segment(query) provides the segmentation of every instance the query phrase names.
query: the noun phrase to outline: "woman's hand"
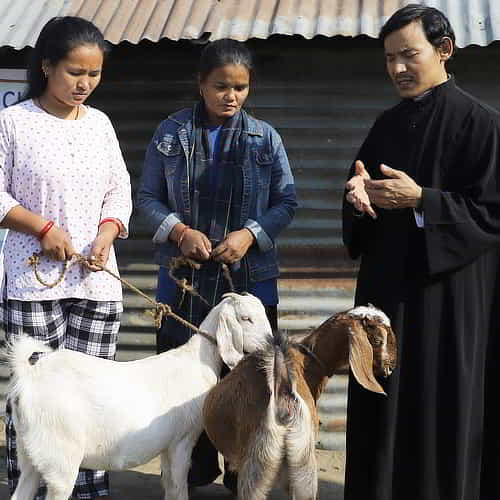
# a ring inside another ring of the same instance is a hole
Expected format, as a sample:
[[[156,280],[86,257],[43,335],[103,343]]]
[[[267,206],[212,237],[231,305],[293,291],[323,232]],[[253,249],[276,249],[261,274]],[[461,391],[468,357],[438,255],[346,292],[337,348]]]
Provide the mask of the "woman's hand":
[[[212,251],[212,246],[210,241],[205,234],[197,230],[191,228],[181,223],[177,223],[174,227],[171,233],[170,238],[177,243],[182,254],[183,255],[198,261],[205,261],[209,259]]]
[[[253,243],[255,238],[251,231],[245,228],[229,233],[223,241],[219,243],[212,253],[212,257],[214,260],[228,264],[232,264],[242,259],[246,254],[248,250]]]
[[[101,266],[105,266],[107,263],[112,245],[119,233],[116,223],[107,222],[100,225],[98,233],[91,247],[90,259],[100,266],[90,264],[86,264],[86,267],[90,270],[94,272],[102,270]]]
[[[54,225],[46,232],[40,242],[41,248],[44,254],[47,255],[56,260],[62,261],[69,260],[76,253],[73,247],[70,235],[62,229]]]

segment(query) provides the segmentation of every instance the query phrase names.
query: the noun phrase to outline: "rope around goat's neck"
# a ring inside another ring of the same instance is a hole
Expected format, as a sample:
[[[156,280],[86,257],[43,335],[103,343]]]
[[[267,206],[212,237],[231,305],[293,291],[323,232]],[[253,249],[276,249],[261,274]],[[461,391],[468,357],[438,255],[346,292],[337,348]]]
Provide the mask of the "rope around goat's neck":
[[[290,345],[295,348],[301,351],[315,361],[320,368],[324,373],[325,376],[327,376],[328,370],[326,366],[320,358],[307,346],[298,342],[291,342]]]
[[[80,263],[87,266],[90,265],[94,266],[109,274],[118,280],[123,284],[152,304],[155,310],[153,314],[154,320],[154,325],[156,329],[160,329],[162,320],[164,316],[171,316],[182,324],[198,333],[216,345],[216,340],[212,337],[173,312],[170,306],[153,300],[146,294],[138,288],[109,269],[95,261],[80,254],[74,254],[71,260],[66,261],[58,279],[53,283],[47,283],[41,277],[37,267],[40,262],[41,253],[35,253],[28,259],[28,264],[33,267],[36,279],[43,285],[50,288],[57,286],[63,280],[69,266],[75,263]]]

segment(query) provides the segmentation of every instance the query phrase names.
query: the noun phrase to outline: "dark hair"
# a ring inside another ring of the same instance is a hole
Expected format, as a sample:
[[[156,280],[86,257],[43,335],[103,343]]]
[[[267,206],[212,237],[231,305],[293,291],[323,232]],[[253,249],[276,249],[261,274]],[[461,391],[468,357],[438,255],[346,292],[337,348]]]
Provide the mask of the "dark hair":
[[[213,70],[229,64],[244,65],[251,75],[253,68],[253,59],[250,50],[241,42],[230,39],[221,39],[210,43],[203,49],[200,58],[198,75],[201,82],[203,82]]]
[[[450,23],[446,16],[438,9],[420,4],[410,4],[395,12],[386,22],[380,30],[379,37],[382,43],[388,35],[402,28],[415,21],[420,21],[427,39],[435,48],[440,47],[444,37],[450,38],[453,44],[453,48],[455,48],[455,35]]]
[[[55,65],[66,57],[70,51],[83,45],[96,45],[104,55],[110,50],[108,45],[99,29],[91,22],[79,17],[67,16],[63,17],[55,17],[48,21],[42,29],[31,54],[27,72],[28,89],[21,101],[42,96],[48,83],[42,69],[42,64],[46,59],[50,65]]]

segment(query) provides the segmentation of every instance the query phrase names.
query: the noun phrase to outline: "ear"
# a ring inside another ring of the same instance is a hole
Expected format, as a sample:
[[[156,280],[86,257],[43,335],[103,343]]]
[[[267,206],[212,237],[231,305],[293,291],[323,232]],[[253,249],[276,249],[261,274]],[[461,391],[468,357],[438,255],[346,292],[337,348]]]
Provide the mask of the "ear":
[[[228,304],[224,304],[220,311],[216,331],[216,337],[218,350],[223,360],[230,369],[234,368],[238,362],[243,358],[243,330],[236,318],[234,311],[234,307]]]
[[[449,60],[453,54],[454,48],[453,41],[448,37],[443,37],[441,41],[438,49],[440,56],[442,62],[445,62]]]
[[[349,327],[349,359],[350,367],[358,383],[368,390],[378,393],[386,395],[384,390],[375,378],[373,372],[373,350],[364,330],[357,332]]]

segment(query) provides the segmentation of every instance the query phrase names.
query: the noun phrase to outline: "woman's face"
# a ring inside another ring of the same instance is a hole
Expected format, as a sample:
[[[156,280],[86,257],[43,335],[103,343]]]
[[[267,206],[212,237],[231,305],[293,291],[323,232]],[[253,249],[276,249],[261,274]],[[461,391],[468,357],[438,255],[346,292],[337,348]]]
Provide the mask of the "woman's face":
[[[244,104],[248,96],[249,92],[250,75],[247,67],[241,64],[229,64],[213,69],[204,80],[200,82],[200,90],[204,101],[210,124],[215,125],[220,125],[239,111]]]
[[[45,98],[57,101],[60,105],[62,104],[73,107],[83,103],[98,85],[100,81],[103,62],[103,54],[100,48],[95,45],[82,45],[70,51],[65,58],[61,60],[55,65],[43,64],[43,68],[47,76],[47,86],[44,93]]]

